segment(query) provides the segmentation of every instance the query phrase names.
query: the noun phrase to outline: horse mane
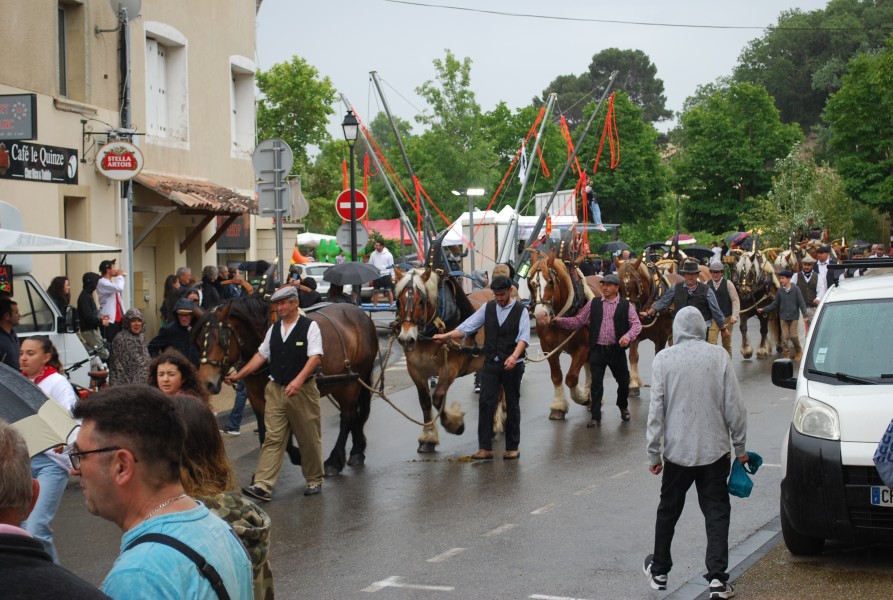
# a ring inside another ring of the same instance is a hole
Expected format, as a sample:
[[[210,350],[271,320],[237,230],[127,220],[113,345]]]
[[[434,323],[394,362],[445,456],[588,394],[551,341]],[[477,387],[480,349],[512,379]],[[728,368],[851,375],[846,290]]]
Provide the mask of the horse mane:
[[[248,329],[257,332],[265,332],[270,324],[270,304],[259,295],[250,295],[246,297],[233,298],[224,304],[230,307],[229,317],[244,323]]]

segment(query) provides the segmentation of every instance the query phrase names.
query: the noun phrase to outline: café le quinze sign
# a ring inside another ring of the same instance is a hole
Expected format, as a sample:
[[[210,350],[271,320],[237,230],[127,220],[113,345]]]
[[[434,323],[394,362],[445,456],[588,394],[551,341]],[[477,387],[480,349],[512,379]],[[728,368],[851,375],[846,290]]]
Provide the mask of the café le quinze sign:
[[[51,146],[19,141],[0,141],[0,179],[9,179],[64,184],[78,184],[78,168],[79,164],[77,150],[68,148]]]
[[[102,174],[111,179],[118,181],[127,181],[137,176],[143,168],[143,156],[139,148],[133,144],[122,140],[115,140],[104,145],[98,150],[95,163],[96,169]]]

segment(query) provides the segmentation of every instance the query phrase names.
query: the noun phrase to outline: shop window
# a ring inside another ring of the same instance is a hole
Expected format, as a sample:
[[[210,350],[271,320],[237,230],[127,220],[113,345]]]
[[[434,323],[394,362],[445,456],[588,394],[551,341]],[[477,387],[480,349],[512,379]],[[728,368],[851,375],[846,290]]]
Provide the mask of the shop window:
[[[233,157],[241,158],[250,156],[255,144],[255,115],[254,92],[254,79],[255,67],[253,61],[241,56],[230,56],[231,94],[231,130],[232,152]]]
[[[173,142],[188,142],[188,90],[187,45],[185,36],[175,29],[162,23],[145,22],[146,40],[145,48],[146,66],[146,130],[149,141],[169,140]]]

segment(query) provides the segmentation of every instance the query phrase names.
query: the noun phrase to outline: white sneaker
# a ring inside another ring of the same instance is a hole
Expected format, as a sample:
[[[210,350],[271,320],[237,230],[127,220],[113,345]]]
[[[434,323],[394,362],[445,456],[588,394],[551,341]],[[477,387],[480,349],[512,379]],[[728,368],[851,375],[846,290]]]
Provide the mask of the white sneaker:
[[[727,582],[723,582],[717,579],[713,579],[709,585],[709,599],[728,599],[735,596],[735,592],[731,585]]]
[[[598,225],[594,228],[599,231],[607,231],[607,229],[601,224]]]

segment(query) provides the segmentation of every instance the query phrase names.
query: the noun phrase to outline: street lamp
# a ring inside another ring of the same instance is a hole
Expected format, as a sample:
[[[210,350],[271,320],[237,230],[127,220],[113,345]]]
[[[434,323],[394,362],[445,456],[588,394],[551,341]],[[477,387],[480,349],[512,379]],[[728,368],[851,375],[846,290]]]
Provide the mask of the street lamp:
[[[349,177],[350,195],[350,240],[351,262],[357,262],[358,258],[357,249],[356,226],[356,199],[354,179],[354,144],[358,136],[358,127],[359,123],[352,110],[348,110],[342,123],[342,127],[345,139],[349,147],[350,167]]]
[[[471,272],[475,271],[474,226],[474,222],[473,218],[474,208],[474,203],[473,198],[477,196],[483,196],[486,191],[482,188],[469,188],[461,190],[452,190],[452,194],[459,196],[464,195],[468,197],[469,205],[469,239],[470,261]]]

